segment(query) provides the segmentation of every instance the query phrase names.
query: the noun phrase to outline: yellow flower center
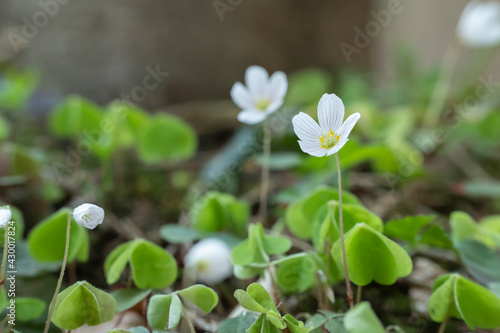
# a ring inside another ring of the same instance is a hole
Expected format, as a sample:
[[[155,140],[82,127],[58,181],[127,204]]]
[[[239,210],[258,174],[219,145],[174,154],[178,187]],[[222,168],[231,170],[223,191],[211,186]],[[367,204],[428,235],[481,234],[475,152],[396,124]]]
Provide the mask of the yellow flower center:
[[[197,271],[200,272],[204,272],[208,270],[210,265],[209,264],[207,261],[202,260],[197,263]]]
[[[337,135],[331,130],[329,130],[327,134],[324,135],[319,138],[321,143],[321,147],[326,149],[330,149],[332,148],[338,143],[339,139],[339,135]]]
[[[254,105],[258,110],[265,111],[271,103],[271,99],[261,98],[260,99],[256,101]]]

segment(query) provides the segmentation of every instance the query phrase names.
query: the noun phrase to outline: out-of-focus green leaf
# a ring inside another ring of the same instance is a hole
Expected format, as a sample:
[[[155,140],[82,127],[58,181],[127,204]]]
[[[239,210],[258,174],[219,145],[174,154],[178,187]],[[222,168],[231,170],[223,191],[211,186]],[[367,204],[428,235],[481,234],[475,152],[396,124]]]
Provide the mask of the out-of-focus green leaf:
[[[151,293],[151,289],[123,289],[116,291],[112,292],[111,294],[115,299],[117,303],[117,312],[121,312],[127,310],[131,308],[140,302],[144,299]]]
[[[401,239],[406,241],[412,245],[418,243],[420,237],[418,237],[421,230],[435,219],[435,215],[418,215],[416,216],[408,216],[404,218],[390,221],[385,224],[384,230],[384,234],[390,237]]]
[[[443,322],[449,316],[464,320],[470,329],[474,330],[477,327],[488,329],[496,328],[500,326],[500,316],[497,315],[500,313],[500,299],[487,289],[457,274],[448,274],[437,279],[433,288],[433,292],[429,301],[429,313],[432,319],[437,322]]]
[[[484,284],[500,281],[500,255],[483,243],[472,239],[465,239],[455,244],[456,249],[468,272],[479,281]]]
[[[249,315],[244,315],[246,316],[241,316],[233,318],[228,319],[222,322],[218,329],[218,333],[245,333],[248,328],[256,321],[256,317]]]
[[[296,236],[303,239],[310,239],[313,234],[311,225],[318,210],[330,200],[338,200],[338,191],[334,189],[323,186],[321,186],[297,200],[288,207],[285,214],[286,223],[291,232]],[[342,195],[343,202],[347,204],[350,203],[355,204],[359,203],[358,199],[353,195],[344,191]]]
[[[166,114],[158,114],[150,120],[148,124],[144,125],[141,132],[138,147],[139,157],[144,163],[153,164],[161,162],[176,162],[185,160],[194,156],[197,148],[197,137],[195,132],[192,127],[179,118]]]
[[[347,312],[344,318],[344,324],[346,328],[349,333],[364,333],[368,332],[373,333],[385,333],[385,329],[368,302],[361,302]]]
[[[65,208],[56,212],[45,219],[35,226],[31,231],[28,237],[28,245],[30,253],[35,260],[42,262],[53,262],[62,260],[65,252],[66,236],[67,223],[68,217],[71,212],[70,209]],[[71,221],[70,240],[68,259],[69,263],[74,260],[82,250],[82,246],[88,249],[87,238],[85,234],[88,231],[83,227],[77,224],[72,217]],[[79,255],[81,259],[85,259],[83,255]]]
[[[103,109],[90,101],[82,97],[74,95],[68,97],[59,104],[51,114],[49,120],[49,126],[52,133],[61,137],[68,137],[77,138],[85,136],[92,136],[103,131],[100,128],[103,115]]]
[[[326,72],[319,69],[305,69],[291,74],[288,81],[288,92],[285,101],[286,104],[295,105],[305,105],[312,104],[317,105],[320,98],[325,92],[331,91],[332,77]]]

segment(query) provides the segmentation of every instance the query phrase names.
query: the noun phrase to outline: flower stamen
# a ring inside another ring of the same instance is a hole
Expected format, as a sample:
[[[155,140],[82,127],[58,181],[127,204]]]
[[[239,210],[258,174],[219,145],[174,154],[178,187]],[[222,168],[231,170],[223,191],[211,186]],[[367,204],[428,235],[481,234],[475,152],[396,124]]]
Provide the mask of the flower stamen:
[[[329,130],[327,134],[324,135],[319,138],[321,143],[321,147],[325,149],[330,149],[334,147],[339,141],[339,139],[340,135],[336,135],[332,130]]]
[[[261,111],[265,111],[271,103],[272,101],[269,99],[263,98],[261,98],[257,100],[254,105],[257,109]]]

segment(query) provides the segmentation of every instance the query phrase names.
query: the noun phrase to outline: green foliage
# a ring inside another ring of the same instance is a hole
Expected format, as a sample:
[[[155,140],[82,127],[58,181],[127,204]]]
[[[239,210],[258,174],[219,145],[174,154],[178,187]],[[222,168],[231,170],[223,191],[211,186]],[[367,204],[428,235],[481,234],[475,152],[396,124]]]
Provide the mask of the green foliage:
[[[481,283],[487,284],[493,282],[500,281],[500,256],[495,250],[473,239],[466,239],[457,243],[455,246],[459,256],[468,272]]]
[[[314,231],[313,238],[313,243],[320,253],[322,253],[331,246],[334,242],[340,238],[339,211],[339,205],[338,201],[332,200],[319,209],[315,215],[313,227]],[[347,203],[343,205],[343,214],[344,232],[348,231],[357,223],[363,222],[381,233],[383,229],[383,223],[381,219],[360,204]]]
[[[385,330],[382,324],[373,311],[369,303],[367,302],[361,302],[351,309],[346,313],[344,319],[344,323],[345,327],[349,333],[364,333],[368,332],[373,333],[385,333]]]
[[[448,274],[442,276],[436,280],[429,303],[429,313],[432,319],[437,322],[443,322],[449,316],[464,320],[470,329],[474,330],[477,327],[488,329],[496,328],[500,326],[500,299],[487,289],[457,274]]]
[[[466,213],[457,211],[452,213],[450,217],[450,225],[452,233],[452,238],[454,245],[461,241],[465,239],[474,239],[492,248],[496,247],[495,246],[495,239],[490,236],[490,232],[484,230]]]
[[[421,237],[420,232],[423,228],[429,224],[435,219],[435,215],[418,215],[416,216],[408,216],[404,218],[390,221],[385,224],[384,230],[384,234],[390,237],[397,238],[403,240],[407,242],[413,246],[420,242]]]
[[[248,310],[259,313],[261,314],[257,320],[251,327],[247,329],[246,333],[258,332],[278,332],[283,329],[288,328],[293,333],[308,333],[312,328],[305,328],[303,322],[297,320],[288,314],[283,317],[280,315],[271,297],[265,288],[261,285],[257,283],[253,283],[248,286],[246,292],[240,289],[236,290],[234,295],[242,307]]]
[[[79,96],[74,95],[68,97],[61,102],[51,114],[49,120],[49,126],[52,133],[60,137],[69,138],[78,138],[84,135],[92,136],[95,131],[101,132],[100,127],[104,112],[104,110],[90,101]]]
[[[25,181],[26,177],[33,176],[37,176],[40,170],[40,168],[43,162],[43,154],[41,151],[31,148],[24,147],[13,143],[5,143],[0,146],[0,155],[6,160],[5,164],[6,170],[12,182],[16,184],[16,181]]]
[[[315,314],[308,319],[305,326],[312,327],[311,333],[320,333],[324,332],[323,327],[327,332],[332,333],[348,333],[344,327],[344,319],[343,321],[344,314],[340,314],[322,310],[319,310],[320,313]]]
[[[165,240],[170,243],[179,243],[192,242],[201,239],[204,234],[194,229],[189,228],[176,224],[168,224],[160,227],[160,236]]]
[[[111,295],[115,298],[117,305],[117,312],[121,312],[133,307],[147,297],[151,293],[151,289],[121,289],[123,290],[118,290],[111,293]]]
[[[37,72],[29,70],[21,71],[9,69],[2,72],[2,77],[0,83],[0,108],[4,108],[12,110],[20,109],[25,107],[30,96],[38,84],[39,80],[39,76]]]
[[[234,266],[235,264],[234,271],[235,276],[241,279],[249,278],[262,273],[270,261],[269,255],[281,254],[286,253],[291,247],[291,242],[287,237],[266,235],[261,224],[250,224],[248,230],[248,238],[235,247],[231,253],[231,260]]]
[[[331,76],[323,70],[317,69],[304,69],[293,74],[289,77],[288,88],[288,92],[285,99],[285,103],[292,105],[316,105],[321,96],[326,92],[331,90],[332,80]]]
[[[166,251],[162,248],[144,239],[136,239],[119,246],[112,251],[105,260],[104,267],[106,278],[108,284],[113,284],[118,281],[127,264],[130,264],[133,281],[138,288],[143,288],[161,289],[169,286],[177,279],[177,265],[175,259]]]
[[[167,329],[173,329],[178,325],[182,315],[183,310],[183,306],[179,296],[184,299],[190,302],[199,308],[205,313],[208,313],[214,309],[218,302],[218,297],[214,290],[203,285],[194,285],[192,286],[168,295],[154,295],[150,300],[147,312],[148,323],[152,328],[160,330]]]
[[[57,297],[54,312],[52,318],[52,322],[59,328],[71,330],[78,328],[85,324],[93,326],[112,320],[116,312],[116,301],[112,296],[94,287],[85,281],[79,281],[61,292]]]
[[[165,161],[182,161],[190,158],[196,153],[197,145],[196,134],[192,128],[182,120],[171,115],[165,114],[159,114],[152,118],[146,126],[142,129],[140,138],[138,144],[138,151],[141,161],[148,164],[153,164]]]
[[[449,235],[446,233],[442,227],[436,225],[432,225],[426,229],[421,236],[420,243],[425,244],[436,247],[450,250],[454,250],[453,244],[451,240]]]
[[[8,122],[4,117],[0,116],[0,141],[5,139],[9,137],[10,133],[10,127]]]
[[[222,322],[218,329],[218,333],[245,333],[247,329],[251,327],[253,323],[255,323],[256,319],[254,316],[247,315],[243,316],[240,316],[233,318],[228,319]]]
[[[149,333],[149,331],[147,328],[140,326],[141,327],[136,327],[125,330],[117,329],[113,329],[108,331],[108,333]]]
[[[412,261],[406,251],[397,244],[379,232],[364,223],[357,223],[350,231],[345,234],[345,246],[347,257],[347,265],[351,281],[357,285],[365,286],[372,281],[385,285],[391,285],[400,277],[408,276],[412,270]],[[331,253],[340,271],[343,264],[340,240],[338,240],[332,247]]]
[[[34,227],[31,231],[28,237],[28,248],[30,253],[35,260],[42,262],[51,262],[63,260],[66,238],[67,220],[72,211],[67,208],[63,208],[49,216]],[[77,224],[72,217],[71,223],[69,252],[68,255],[68,261],[70,262],[77,258],[80,262],[88,260],[89,244],[87,230],[83,227]]]
[[[44,311],[46,307],[46,303],[44,301],[37,298],[29,297],[19,297],[15,299],[16,315],[17,320],[25,322],[40,317]],[[1,291],[4,293],[5,295],[5,291]]]
[[[338,200],[338,190],[322,186],[321,186],[310,192],[305,195],[290,205],[287,209],[285,215],[286,224],[292,233],[296,236],[303,239],[309,239],[313,236],[311,225],[318,210],[330,200]],[[342,195],[343,202],[347,204],[358,204],[359,202],[355,196],[349,193],[344,191]]]
[[[179,296],[195,305],[199,308],[205,313],[209,313],[217,305],[218,301],[218,297],[214,290],[210,288],[203,285],[194,285],[187,288],[181,290],[177,292]]]
[[[276,272],[276,278],[279,285],[284,292],[302,292],[308,289],[316,283],[316,275],[318,268],[317,263],[311,255],[304,255],[302,256],[291,256],[286,260],[281,260],[280,264]]]
[[[165,329],[172,329],[176,327],[179,323],[181,318],[182,312],[183,307],[180,298],[175,294],[170,295],[156,295],[151,298],[149,304],[147,312],[147,317],[148,323],[152,328],[161,330]]]
[[[235,234],[241,236],[245,236],[247,222],[249,218],[250,208],[249,204],[245,201],[237,200],[233,195],[217,192],[209,192],[191,207],[190,212],[190,216],[191,224],[196,230],[204,232],[214,232],[221,231],[226,229],[231,231]]]

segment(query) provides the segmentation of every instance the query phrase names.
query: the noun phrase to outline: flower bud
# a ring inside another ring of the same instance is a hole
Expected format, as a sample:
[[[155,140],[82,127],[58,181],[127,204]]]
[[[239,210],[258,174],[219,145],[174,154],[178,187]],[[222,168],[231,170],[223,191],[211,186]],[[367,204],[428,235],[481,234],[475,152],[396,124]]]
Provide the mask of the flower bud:
[[[86,228],[90,229],[94,229],[98,225],[102,223],[104,218],[104,211],[101,207],[91,204],[86,203],[79,206],[74,209],[73,214],[75,221],[80,225]]]
[[[9,206],[2,206],[4,207],[0,207],[0,228],[5,228],[12,219],[12,213]]]
[[[207,238],[197,243],[189,250],[184,259],[186,269],[191,270],[195,275],[195,279],[200,282],[208,284],[215,284],[223,281],[231,276],[233,271],[231,262],[230,261],[230,249],[226,243],[216,238]]]

